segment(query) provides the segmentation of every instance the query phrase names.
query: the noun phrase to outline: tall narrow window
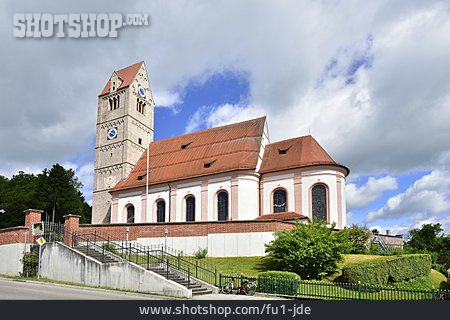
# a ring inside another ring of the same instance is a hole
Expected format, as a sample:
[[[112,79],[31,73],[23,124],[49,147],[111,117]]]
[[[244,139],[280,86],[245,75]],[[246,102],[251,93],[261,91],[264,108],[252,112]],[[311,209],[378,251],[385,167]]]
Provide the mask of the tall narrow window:
[[[112,99],[109,99],[109,110],[112,111],[113,109],[113,103]]]
[[[322,220],[327,221],[327,191],[325,186],[321,184],[318,184],[313,187],[311,191],[312,203],[312,217],[317,219],[318,220]]]
[[[286,191],[282,189],[278,189],[280,190],[276,190],[273,195],[273,212],[275,213],[282,212],[286,212],[286,208],[287,208],[286,202],[287,198]]]
[[[131,205],[127,207],[127,223],[134,223],[135,215],[135,209],[133,205]]]
[[[221,221],[227,221],[228,219],[228,193],[224,191],[218,193],[218,220]]]
[[[163,200],[157,202],[157,222],[165,222],[165,201]]]
[[[186,221],[195,221],[195,199],[193,196],[189,196],[191,197],[186,198]]]

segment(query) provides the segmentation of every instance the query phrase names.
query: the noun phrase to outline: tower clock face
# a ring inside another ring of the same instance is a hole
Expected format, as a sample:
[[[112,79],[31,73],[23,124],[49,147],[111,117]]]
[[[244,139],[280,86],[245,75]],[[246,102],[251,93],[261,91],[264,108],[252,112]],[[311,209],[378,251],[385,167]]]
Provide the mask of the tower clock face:
[[[143,86],[139,85],[138,86],[138,92],[141,97],[145,98],[146,94],[145,89]]]
[[[110,128],[107,132],[107,139],[110,140],[115,139],[117,136],[118,132],[117,128]]]

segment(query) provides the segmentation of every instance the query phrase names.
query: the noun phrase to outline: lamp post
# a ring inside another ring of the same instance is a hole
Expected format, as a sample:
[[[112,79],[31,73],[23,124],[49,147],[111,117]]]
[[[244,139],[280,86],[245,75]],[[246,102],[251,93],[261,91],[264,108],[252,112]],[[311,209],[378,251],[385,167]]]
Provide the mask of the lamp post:
[[[128,260],[128,250],[129,246],[128,248],[129,232],[129,228],[127,225],[126,230],[126,251],[125,249],[126,255],[126,260]]]
[[[165,235],[165,243],[164,250],[167,251],[167,242],[168,230],[166,227],[164,231]]]

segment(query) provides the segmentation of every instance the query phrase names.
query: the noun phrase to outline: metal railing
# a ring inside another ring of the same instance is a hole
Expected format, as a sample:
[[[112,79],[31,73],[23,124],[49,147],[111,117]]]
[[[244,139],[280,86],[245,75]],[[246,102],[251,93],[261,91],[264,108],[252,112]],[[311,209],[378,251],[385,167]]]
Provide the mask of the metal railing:
[[[410,289],[391,287],[380,287],[360,284],[342,283],[329,283],[314,281],[259,277],[257,281],[257,292],[289,297],[334,300],[450,300],[450,291],[446,290],[436,290]],[[220,286],[233,278],[235,276],[220,275]],[[236,280],[246,278],[242,276]]]
[[[97,232],[73,232],[65,229],[63,224],[51,223],[44,223],[44,237],[48,242],[57,241],[65,242],[69,246],[74,247],[83,248],[86,254],[95,254],[97,259],[104,262],[110,258],[113,260],[124,260],[132,262],[142,266],[150,270],[158,271],[168,278],[172,275],[177,275],[187,280],[189,285],[192,277],[206,282],[213,285],[217,285],[218,281],[218,276],[217,269],[183,254],[183,252],[163,245],[144,246],[134,241],[118,240],[112,240],[109,235],[105,235]]]

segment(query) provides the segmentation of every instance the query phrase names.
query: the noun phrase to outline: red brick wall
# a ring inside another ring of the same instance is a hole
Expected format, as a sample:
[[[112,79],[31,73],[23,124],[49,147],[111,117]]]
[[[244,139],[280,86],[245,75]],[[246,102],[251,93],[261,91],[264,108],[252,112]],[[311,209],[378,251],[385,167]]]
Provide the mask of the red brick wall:
[[[25,241],[25,237],[24,232],[28,231],[28,227],[12,227],[14,228],[0,229],[0,245],[7,244],[20,243],[24,243]],[[30,239],[27,240],[30,241]],[[29,234],[28,237],[29,239]]]
[[[224,233],[264,232],[272,232],[282,230],[290,230],[295,226],[291,223],[276,221],[229,221],[227,222],[214,222],[170,223],[120,224],[92,225],[80,225],[79,231],[82,233],[96,233],[101,236],[108,237],[112,240],[122,240],[126,239],[126,228],[129,227],[129,240],[135,240],[138,238],[164,237],[164,230],[168,228],[168,237],[178,237],[201,236],[205,236],[209,234]]]

